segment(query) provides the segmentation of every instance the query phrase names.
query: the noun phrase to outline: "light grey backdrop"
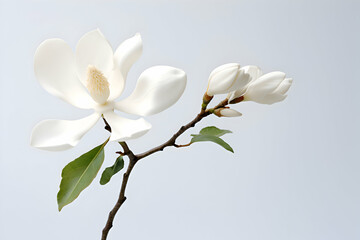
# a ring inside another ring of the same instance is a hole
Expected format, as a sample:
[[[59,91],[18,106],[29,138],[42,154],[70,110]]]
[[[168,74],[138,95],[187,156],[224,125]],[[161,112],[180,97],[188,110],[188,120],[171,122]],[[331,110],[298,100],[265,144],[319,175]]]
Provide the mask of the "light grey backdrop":
[[[287,1],[109,1],[7,1],[1,0],[0,5],[1,46],[0,50],[1,106],[0,217],[0,239],[8,240],[29,239],[75,240],[86,239],[99,239],[109,211],[113,206],[118,194],[121,174],[116,175],[107,186],[99,186],[99,175],[76,201],[58,213],[56,199],[62,169],[68,162],[103,141],[107,135],[100,122],[85,136],[77,147],[69,151],[54,153],[30,148],[29,141],[31,129],[39,121],[47,118],[74,119],[86,116],[90,111],[79,110],[48,94],[36,81],[33,71],[33,54],[40,42],[48,38],[60,37],[74,47],[83,33],[99,27],[114,48],[123,40],[138,32],[142,34],[144,45],[143,55],[130,72],[124,96],[130,94],[140,73],[151,65],[166,64],[182,68],[188,73],[188,85],[182,98],[169,110],[147,118],[154,127],[144,138],[128,142],[136,153],[163,142],[183,124],[191,120],[198,111],[210,71],[219,65],[230,62],[238,62],[243,65],[254,64],[262,67],[265,72],[279,70],[286,72],[295,81],[285,102],[269,106],[247,103],[235,107],[245,115],[235,119],[208,118],[181,138],[179,143],[187,143],[189,136],[208,124],[231,130],[235,133],[224,137],[236,151],[232,154],[211,143],[198,143],[187,149],[167,149],[144,160],[136,167],[130,180],[127,193],[128,199],[116,218],[109,239],[181,240],[186,239],[227,240],[317,240],[360,239],[359,140],[360,129],[359,78],[358,74],[360,50],[359,43],[360,1]],[[112,164],[118,145],[114,143],[107,146],[104,167]]]

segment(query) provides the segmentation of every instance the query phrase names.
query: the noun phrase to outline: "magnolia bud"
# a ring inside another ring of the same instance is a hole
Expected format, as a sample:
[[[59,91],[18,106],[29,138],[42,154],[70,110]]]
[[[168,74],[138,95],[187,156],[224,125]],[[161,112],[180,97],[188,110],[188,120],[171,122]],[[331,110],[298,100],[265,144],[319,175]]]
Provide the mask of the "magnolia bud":
[[[271,104],[282,101],[286,98],[286,94],[292,83],[292,78],[285,78],[285,73],[281,72],[270,72],[256,79],[250,83],[244,95],[244,101],[253,101],[258,103],[267,104]]]
[[[247,74],[241,69],[239,64],[235,63],[228,63],[230,64],[225,64],[218,67],[211,72],[209,79],[207,90],[207,95],[212,96],[218,94],[224,94],[229,93],[238,89],[244,88],[248,84],[250,80],[249,74]]]
[[[219,117],[234,117],[241,116],[243,115],[239,112],[235,110],[228,108],[219,108],[214,110],[214,114]]]

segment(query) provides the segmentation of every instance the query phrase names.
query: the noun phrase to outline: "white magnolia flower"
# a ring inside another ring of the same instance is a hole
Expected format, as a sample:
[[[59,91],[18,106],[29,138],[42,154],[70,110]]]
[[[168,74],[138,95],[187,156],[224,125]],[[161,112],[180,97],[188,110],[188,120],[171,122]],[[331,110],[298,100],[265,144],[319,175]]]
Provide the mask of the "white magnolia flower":
[[[229,63],[220,66],[214,69],[210,74],[208,83],[207,92],[206,92],[208,96],[212,96],[218,94],[223,94],[231,92],[235,90],[244,88],[248,84],[250,80],[250,76],[241,68],[239,64],[235,63]]]
[[[137,34],[123,42],[114,53],[108,42],[99,30],[94,30],[84,35],[79,41],[74,54],[69,46],[62,39],[49,39],[40,44],[35,54],[35,74],[41,86],[50,93],[79,108],[86,109],[95,109],[94,113],[87,117],[77,120],[45,120],[37,124],[32,131],[31,140],[31,145],[40,149],[53,150],[64,150],[75,146],[86,132],[103,116],[111,127],[112,131],[110,140],[117,141],[122,141],[139,137],[150,130],[151,124],[141,118],[134,120],[121,117],[114,113],[114,109],[135,115],[146,116],[158,113],[173,105],[181,96],[186,86],[186,73],[179,69],[167,66],[155,66],[146,70],[140,75],[134,91],[130,96],[118,102],[114,101],[123,91],[127,74],[130,68],[142,53],[142,43],[141,36]]]

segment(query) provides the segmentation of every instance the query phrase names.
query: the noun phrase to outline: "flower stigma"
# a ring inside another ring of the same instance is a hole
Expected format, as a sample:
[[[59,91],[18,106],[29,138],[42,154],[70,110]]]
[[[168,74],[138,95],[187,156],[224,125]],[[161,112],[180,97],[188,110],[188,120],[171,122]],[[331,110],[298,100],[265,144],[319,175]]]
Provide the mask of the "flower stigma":
[[[106,103],[108,99],[110,94],[109,83],[103,73],[94,66],[93,65],[89,65],[87,69],[87,86],[86,86],[91,96],[96,102],[100,104],[104,104]]]

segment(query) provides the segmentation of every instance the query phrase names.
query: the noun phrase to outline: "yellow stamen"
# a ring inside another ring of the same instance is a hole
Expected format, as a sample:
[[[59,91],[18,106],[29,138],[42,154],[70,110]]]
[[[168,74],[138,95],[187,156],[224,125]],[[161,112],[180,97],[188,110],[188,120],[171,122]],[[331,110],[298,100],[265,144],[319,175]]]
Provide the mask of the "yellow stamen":
[[[93,65],[89,65],[87,69],[87,89],[88,89],[91,96],[97,103],[102,104],[106,103],[107,100],[110,94],[109,83],[103,73],[94,66]]]

